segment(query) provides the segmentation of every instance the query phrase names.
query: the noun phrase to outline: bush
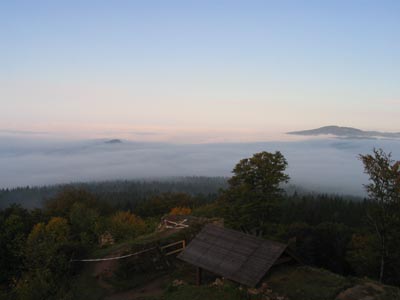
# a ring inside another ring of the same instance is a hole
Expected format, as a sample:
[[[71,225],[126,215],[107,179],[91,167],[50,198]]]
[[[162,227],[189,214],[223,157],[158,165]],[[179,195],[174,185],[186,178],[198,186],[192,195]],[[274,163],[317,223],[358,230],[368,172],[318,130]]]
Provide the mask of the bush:
[[[169,214],[172,215],[190,215],[192,213],[192,209],[187,207],[176,207],[172,208]]]
[[[146,228],[145,222],[139,217],[135,215],[128,211],[119,211],[112,216],[110,220],[110,231],[116,241],[130,238],[134,238],[139,235],[144,233]]]

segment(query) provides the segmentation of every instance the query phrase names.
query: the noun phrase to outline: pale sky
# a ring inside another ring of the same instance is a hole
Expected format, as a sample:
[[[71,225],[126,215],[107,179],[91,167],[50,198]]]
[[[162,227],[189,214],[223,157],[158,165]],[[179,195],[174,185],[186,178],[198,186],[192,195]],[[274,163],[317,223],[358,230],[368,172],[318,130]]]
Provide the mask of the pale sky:
[[[0,2],[0,133],[41,134],[58,134],[70,137],[118,137],[140,140],[155,140],[187,142],[242,141],[277,139],[282,132],[332,125],[351,126],[368,130],[400,131],[400,1],[339,0],[335,1],[217,1],[74,1],[6,0]]]

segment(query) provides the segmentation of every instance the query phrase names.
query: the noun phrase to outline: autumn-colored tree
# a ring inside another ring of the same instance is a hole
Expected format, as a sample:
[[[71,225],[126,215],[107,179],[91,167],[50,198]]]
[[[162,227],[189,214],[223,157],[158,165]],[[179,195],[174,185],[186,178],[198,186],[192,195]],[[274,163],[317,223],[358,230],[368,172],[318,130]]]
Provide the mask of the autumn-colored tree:
[[[103,202],[99,201],[95,195],[83,189],[68,187],[61,191],[54,197],[45,202],[45,214],[52,216],[57,216],[65,218],[71,226],[70,230],[72,239],[88,249],[96,243],[99,234],[103,233],[103,231],[98,231],[99,224],[104,223],[104,219],[114,211],[109,205]]]
[[[368,174],[370,183],[365,186],[367,192],[371,203],[367,213],[368,218],[379,240],[380,248],[380,268],[379,277],[380,281],[384,281],[387,260],[398,253],[398,237],[400,229],[400,161],[394,161],[391,157],[391,153],[386,153],[381,149],[374,149],[372,155],[360,155],[360,160],[363,161],[365,173]]]
[[[120,240],[129,238],[133,238],[145,231],[145,222],[139,217],[135,215],[128,211],[120,211],[113,215],[110,219],[110,231],[113,236],[115,240]]]
[[[40,268],[46,266],[50,267],[53,262],[57,261],[57,257],[55,257],[57,250],[69,241],[70,231],[70,227],[66,219],[61,217],[53,217],[47,224],[41,223],[36,224],[29,235],[27,241],[27,261],[30,268]]]
[[[190,215],[192,213],[192,209],[187,207],[176,207],[172,208],[169,214],[172,215]]]

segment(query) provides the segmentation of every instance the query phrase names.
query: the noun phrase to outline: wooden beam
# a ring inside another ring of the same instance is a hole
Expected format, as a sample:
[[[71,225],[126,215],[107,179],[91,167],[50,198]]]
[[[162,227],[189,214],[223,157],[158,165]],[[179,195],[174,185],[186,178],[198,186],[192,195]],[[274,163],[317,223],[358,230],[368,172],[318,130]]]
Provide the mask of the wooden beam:
[[[161,246],[160,249],[162,249],[162,250],[166,248],[167,248],[180,244],[184,245],[185,244],[185,240],[179,240],[181,241],[174,242],[167,245]]]
[[[161,252],[162,251],[166,251],[166,249],[174,247],[175,248],[177,248],[173,246],[181,245],[181,248],[172,250],[164,254],[166,256],[174,254],[180,252],[184,250],[186,246],[186,241],[184,240],[182,240],[177,242],[171,243],[170,244],[160,247]]]

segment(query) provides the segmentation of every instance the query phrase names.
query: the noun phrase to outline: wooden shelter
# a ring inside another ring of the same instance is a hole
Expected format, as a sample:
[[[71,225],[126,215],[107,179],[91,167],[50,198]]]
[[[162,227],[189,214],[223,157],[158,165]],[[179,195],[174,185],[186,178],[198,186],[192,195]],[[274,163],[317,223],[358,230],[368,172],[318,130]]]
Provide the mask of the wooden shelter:
[[[252,287],[256,286],[270,269],[273,266],[281,263],[290,260],[291,256],[287,252],[287,245],[245,234],[241,232],[209,224],[205,226],[202,230],[189,244],[182,253],[178,254],[179,259],[198,267],[197,280],[199,285],[201,282],[201,271],[203,269],[233,281]]]

